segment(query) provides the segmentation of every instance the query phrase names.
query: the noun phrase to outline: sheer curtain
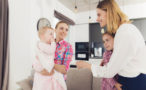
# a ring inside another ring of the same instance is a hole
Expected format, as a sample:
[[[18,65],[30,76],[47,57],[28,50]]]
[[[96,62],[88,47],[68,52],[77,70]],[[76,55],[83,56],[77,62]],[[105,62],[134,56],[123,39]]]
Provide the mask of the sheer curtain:
[[[8,72],[9,68],[9,41],[8,37],[9,39],[8,34],[8,13],[9,15],[8,10],[8,0],[0,0],[0,90],[8,90],[8,74],[9,70]]]

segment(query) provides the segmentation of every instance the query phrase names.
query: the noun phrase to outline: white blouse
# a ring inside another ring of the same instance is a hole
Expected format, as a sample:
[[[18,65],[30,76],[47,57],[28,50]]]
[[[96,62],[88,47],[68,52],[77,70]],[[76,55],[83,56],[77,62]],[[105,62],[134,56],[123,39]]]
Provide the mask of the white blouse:
[[[92,69],[93,76],[98,77],[111,78],[118,74],[125,77],[135,77],[139,75],[141,73],[146,74],[146,47],[144,39],[141,34],[140,32],[134,25],[130,24],[122,24],[117,31],[117,32],[114,39],[114,48],[113,53],[110,59],[108,64],[105,66],[101,66],[92,64],[91,67],[91,71]]]

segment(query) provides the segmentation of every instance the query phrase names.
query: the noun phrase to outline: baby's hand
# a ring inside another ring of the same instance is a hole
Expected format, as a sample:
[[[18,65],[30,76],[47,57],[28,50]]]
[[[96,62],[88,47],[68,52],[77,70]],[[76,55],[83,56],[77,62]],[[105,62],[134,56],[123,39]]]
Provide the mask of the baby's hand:
[[[45,76],[50,76],[54,74],[54,69],[51,69],[53,70],[49,73],[46,69],[43,69],[40,73]]]
[[[54,42],[55,41],[54,38],[51,38],[51,42]]]

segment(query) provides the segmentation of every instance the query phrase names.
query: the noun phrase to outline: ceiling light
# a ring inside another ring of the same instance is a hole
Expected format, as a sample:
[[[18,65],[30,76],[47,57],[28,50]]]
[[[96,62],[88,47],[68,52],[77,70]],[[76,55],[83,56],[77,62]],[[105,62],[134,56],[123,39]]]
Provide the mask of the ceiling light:
[[[75,1],[75,5],[74,10],[76,14],[78,12],[78,8],[76,2],[76,0]]]

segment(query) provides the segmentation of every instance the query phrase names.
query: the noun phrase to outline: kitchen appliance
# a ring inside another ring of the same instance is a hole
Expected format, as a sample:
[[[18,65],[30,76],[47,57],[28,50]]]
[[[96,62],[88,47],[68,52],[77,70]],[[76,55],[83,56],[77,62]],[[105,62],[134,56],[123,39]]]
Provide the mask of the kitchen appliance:
[[[75,45],[75,59],[78,60],[84,60],[88,61],[89,59],[89,42],[76,42]]]

